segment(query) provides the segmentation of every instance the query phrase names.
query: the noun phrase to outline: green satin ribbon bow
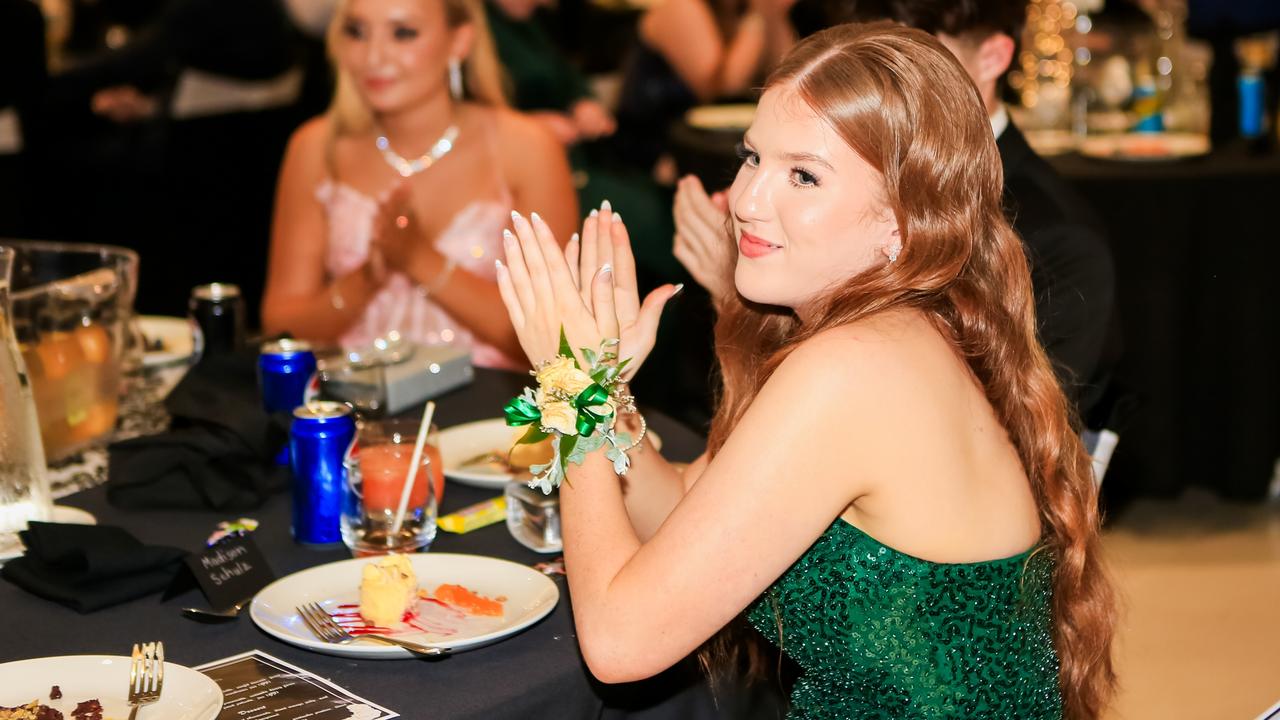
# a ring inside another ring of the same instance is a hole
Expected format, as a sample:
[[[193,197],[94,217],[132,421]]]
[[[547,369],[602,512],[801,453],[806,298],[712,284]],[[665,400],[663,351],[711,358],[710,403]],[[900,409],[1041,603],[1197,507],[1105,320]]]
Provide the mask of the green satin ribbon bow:
[[[607,411],[603,413],[596,412],[592,407],[603,405],[609,397],[607,390],[598,383],[592,383],[575,398],[574,405],[577,410],[577,421],[576,426],[580,436],[589,437],[597,425],[604,422],[612,415],[612,411]]]
[[[517,396],[504,405],[504,412],[507,425],[513,427],[527,425],[540,421],[541,415],[539,408],[524,396]]]

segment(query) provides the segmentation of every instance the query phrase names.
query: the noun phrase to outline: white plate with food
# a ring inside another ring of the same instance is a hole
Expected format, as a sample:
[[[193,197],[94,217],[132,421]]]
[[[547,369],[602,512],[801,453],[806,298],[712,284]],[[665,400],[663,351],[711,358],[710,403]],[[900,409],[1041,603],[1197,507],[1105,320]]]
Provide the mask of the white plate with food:
[[[698,129],[722,131],[727,130],[744,130],[750,127],[756,111],[756,105],[749,103],[729,104],[706,105],[695,107],[686,112],[685,119],[687,124]]]
[[[527,432],[527,427],[508,427],[502,417],[451,426],[439,432],[438,439],[445,476],[462,484],[485,489],[501,490],[520,473],[526,473],[530,465],[548,463],[553,455],[549,440],[530,445],[516,444],[517,440]],[[646,436],[656,449],[661,449],[662,439],[650,428]]]
[[[1192,133],[1158,132],[1146,133],[1132,132],[1127,133],[1095,135],[1084,138],[1080,143],[1078,149],[1081,154],[1092,158],[1132,162],[1163,162],[1205,155],[1212,149],[1207,135]]]
[[[190,323],[186,318],[162,316],[138,316],[137,326],[145,341],[143,359],[144,366],[153,367],[188,361],[194,353],[194,342]]]
[[[21,707],[33,701],[59,711],[68,719],[80,703],[94,701],[100,704],[105,718],[127,718],[130,710],[127,700],[131,661],[130,657],[82,655],[40,658],[0,664],[0,708]],[[161,698],[154,703],[142,706],[140,716],[170,720],[216,720],[223,704],[223,693],[214,681],[201,673],[166,661]],[[55,685],[60,692],[61,698],[51,699],[51,691]]]
[[[52,513],[49,522],[58,523],[92,525],[96,524],[96,518],[90,513],[78,508],[54,505],[52,509]],[[0,565],[7,561],[21,556],[26,551],[17,532],[11,533],[0,533]]]
[[[356,558],[303,570],[273,582],[256,595],[249,609],[252,619],[263,631],[289,644],[330,655],[371,659],[401,659],[414,657],[408,650],[370,640],[335,645],[318,640],[296,611],[304,603],[315,602],[352,634],[374,632],[432,647],[446,648],[454,652],[488,645],[525,630],[549,614],[559,601],[560,591],[550,578],[524,565],[484,556],[436,553],[419,553],[394,557],[407,559],[413,574],[400,585],[387,577],[404,578],[379,565],[383,558]],[[372,581],[365,577],[365,566],[374,568]]]

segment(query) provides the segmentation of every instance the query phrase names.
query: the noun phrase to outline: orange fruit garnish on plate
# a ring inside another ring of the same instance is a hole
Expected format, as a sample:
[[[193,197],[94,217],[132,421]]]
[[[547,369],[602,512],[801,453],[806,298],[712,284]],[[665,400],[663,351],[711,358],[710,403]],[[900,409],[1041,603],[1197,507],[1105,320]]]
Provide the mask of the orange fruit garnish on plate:
[[[491,617],[501,617],[503,613],[503,602],[482,596],[460,585],[452,584],[442,584],[436,588],[434,595],[436,599],[472,615]]]

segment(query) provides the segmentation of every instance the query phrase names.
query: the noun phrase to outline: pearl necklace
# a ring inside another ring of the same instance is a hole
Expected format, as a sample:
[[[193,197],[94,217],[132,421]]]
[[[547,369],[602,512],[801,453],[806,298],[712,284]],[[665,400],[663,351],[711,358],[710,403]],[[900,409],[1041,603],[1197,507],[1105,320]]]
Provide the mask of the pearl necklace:
[[[376,145],[386,162],[403,177],[407,178],[424,171],[451,151],[459,134],[459,129],[457,125],[450,125],[444,133],[431,147],[428,151],[416,159],[408,160],[398,154],[391,148],[389,140],[383,135],[379,135],[376,140]]]

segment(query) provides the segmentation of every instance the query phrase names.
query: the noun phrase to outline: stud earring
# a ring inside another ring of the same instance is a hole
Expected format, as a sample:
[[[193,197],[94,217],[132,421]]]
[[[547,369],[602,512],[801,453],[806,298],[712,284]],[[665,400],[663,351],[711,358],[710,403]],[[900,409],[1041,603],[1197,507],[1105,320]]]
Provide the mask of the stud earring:
[[[890,247],[888,257],[891,264],[896,262],[899,256],[901,249],[900,245],[895,244]]]
[[[448,65],[448,69],[450,93],[452,97],[455,101],[460,101],[464,99],[464,91],[462,67],[461,62],[455,58],[450,58]]]

